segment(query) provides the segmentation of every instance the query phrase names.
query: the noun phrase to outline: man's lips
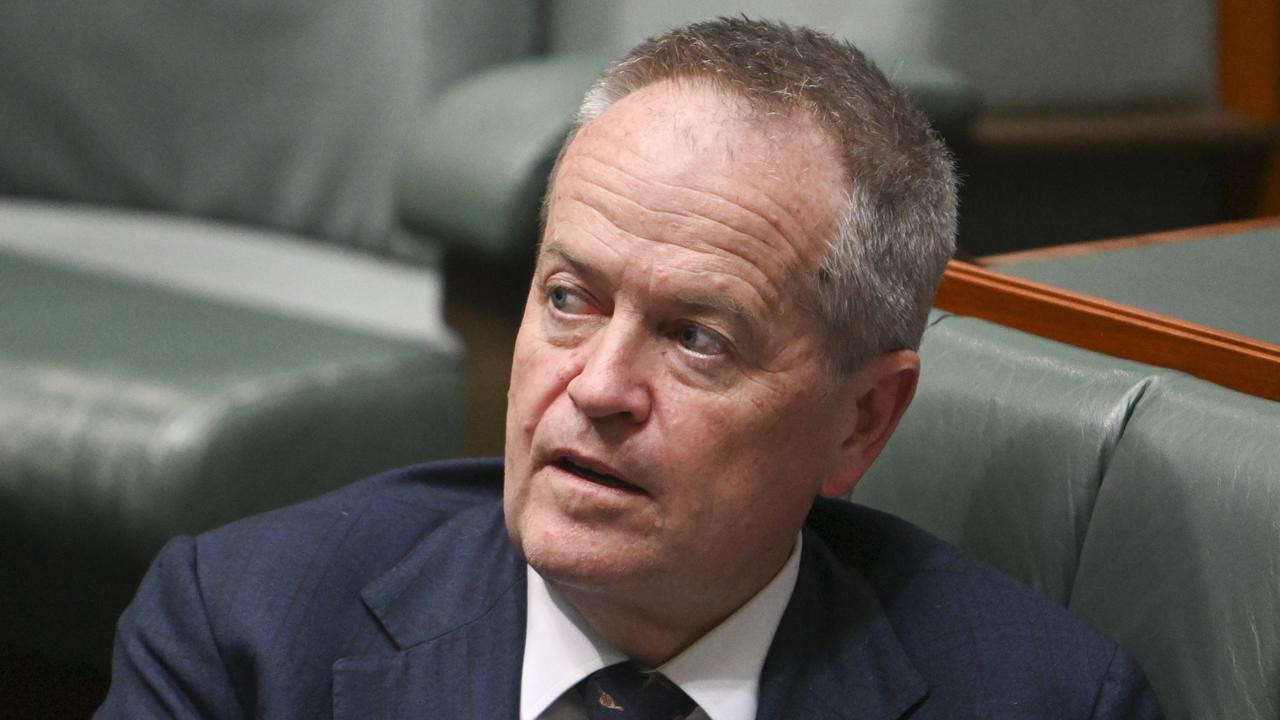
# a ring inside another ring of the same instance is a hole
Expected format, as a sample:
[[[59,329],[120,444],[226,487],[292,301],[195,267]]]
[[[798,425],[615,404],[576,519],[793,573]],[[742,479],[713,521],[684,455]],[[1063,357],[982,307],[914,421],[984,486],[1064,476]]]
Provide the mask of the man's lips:
[[[557,454],[550,464],[564,471],[597,484],[624,491],[638,493],[644,493],[643,489],[620,478],[613,468],[593,460],[572,454]]]

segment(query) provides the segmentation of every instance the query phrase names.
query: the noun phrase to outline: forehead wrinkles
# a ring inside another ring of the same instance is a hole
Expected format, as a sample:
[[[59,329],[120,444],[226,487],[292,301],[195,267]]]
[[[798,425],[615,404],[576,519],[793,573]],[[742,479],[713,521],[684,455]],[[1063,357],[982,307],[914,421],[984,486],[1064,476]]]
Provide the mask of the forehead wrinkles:
[[[592,213],[618,231],[640,239],[677,244],[735,263],[746,262],[752,280],[779,286],[814,266],[829,230],[814,216],[821,211],[797,193],[777,191],[804,181],[765,176],[769,168],[737,168],[737,176],[729,177],[721,171],[682,165],[674,173],[633,152],[610,153],[607,146],[591,143],[567,158],[553,193],[552,216],[557,215],[555,201],[568,201]],[[818,181],[816,187],[830,187]]]
[[[737,177],[730,177],[702,168],[682,168],[680,172],[670,177],[640,175],[599,155],[584,155],[582,165],[593,168],[599,189],[613,194],[617,200],[631,204],[657,223],[666,222],[678,228],[683,220],[720,226],[730,238],[749,239],[781,257],[796,258],[809,233],[801,216],[809,209],[796,204],[793,198],[779,198],[769,185],[772,178],[760,178],[760,174],[741,171]],[[775,242],[761,242],[768,238]]]
[[[563,234],[572,226],[606,246],[633,239],[661,243],[675,251],[673,267],[724,275],[743,282],[768,305],[799,296],[793,286],[807,287],[833,233],[844,196],[845,171],[832,139],[809,115],[787,116],[755,108],[704,83],[659,82],[631,92],[580,129],[564,156],[553,184],[547,225],[550,235]],[[641,248],[641,257],[661,251],[656,247]],[[681,258],[680,251],[701,255]]]

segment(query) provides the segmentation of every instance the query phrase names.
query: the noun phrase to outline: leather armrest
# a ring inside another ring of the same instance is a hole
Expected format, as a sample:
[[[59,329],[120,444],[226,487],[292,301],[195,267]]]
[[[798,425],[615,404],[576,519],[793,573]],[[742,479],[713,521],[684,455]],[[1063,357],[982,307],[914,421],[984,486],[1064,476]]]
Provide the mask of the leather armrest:
[[[569,55],[516,62],[482,71],[451,87],[426,109],[402,161],[397,186],[399,210],[406,225],[449,246],[466,248],[497,259],[528,250],[536,237],[538,210],[547,177],[582,97],[608,59],[590,55]]]

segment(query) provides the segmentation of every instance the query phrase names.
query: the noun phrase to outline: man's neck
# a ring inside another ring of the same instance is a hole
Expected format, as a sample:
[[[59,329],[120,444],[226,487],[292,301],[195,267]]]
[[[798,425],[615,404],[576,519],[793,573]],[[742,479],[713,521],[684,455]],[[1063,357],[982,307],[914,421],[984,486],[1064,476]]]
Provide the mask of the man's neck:
[[[791,555],[794,546],[786,549],[767,575],[745,579],[734,588],[727,583],[693,592],[669,589],[654,593],[609,593],[549,581],[557,590],[607,642],[633,660],[650,667],[657,667],[679,654],[734,613],[772,581]]]
[[[617,605],[595,595],[561,587],[560,591],[592,627],[611,645],[630,658],[648,667],[657,667],[686,648],[728,616],[732,611],[720,613],[715,617],[697,624],[650,616]]]

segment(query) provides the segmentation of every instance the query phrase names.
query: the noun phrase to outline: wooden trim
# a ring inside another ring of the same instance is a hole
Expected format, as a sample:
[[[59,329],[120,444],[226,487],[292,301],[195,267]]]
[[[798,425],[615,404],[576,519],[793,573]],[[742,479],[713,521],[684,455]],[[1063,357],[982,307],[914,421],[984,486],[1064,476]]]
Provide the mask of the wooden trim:
[[[1268,229],[1280,228],[1280,217],[1267,217],[1257,219],[1215,224],[1168,231],[1101,240],[1088,241],[984,256],[976,258],[976,263],[985,267],[992,267],[1091,254],[1144,246],[1204,239],[1219,236]]]
[[[1247,113],[1263,121],[1274,122],[1280,119],[1280,0],[1219,0],[1219,79],[1220,97],[1223,107]],[[1280,214],[1280,152],[1272,151],[1258,214]]]
[[[1280,401],[1280,347],[1271,344],[1003,274],[972,265],[954,262],[948,266],[935,304],[938,308],[959,314],[973,316],[1055,340],[1126,359],[1171,368],[1249,394]]]
[[[1219,76],[1220,96],[1224,107],[1237,109],[1264,120],[1280,119],[1280,0],[1219,0]]]

